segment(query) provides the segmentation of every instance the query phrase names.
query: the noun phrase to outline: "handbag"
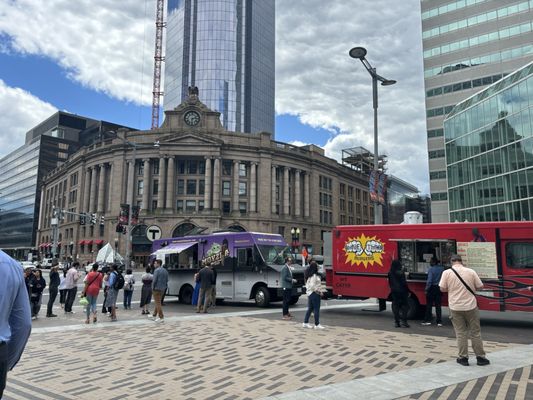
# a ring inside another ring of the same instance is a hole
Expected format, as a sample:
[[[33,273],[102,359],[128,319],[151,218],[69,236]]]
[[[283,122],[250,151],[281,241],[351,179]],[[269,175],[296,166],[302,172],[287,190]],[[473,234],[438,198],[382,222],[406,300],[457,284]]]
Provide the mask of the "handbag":
[[[93,279],[90,283],[88,283],[86,287],[85,287],[83,292],[81,296],[82,298],[85,297],[86,297],[86,291],[89,287],[90,286],[96,281],[96,278],[97,280],[99,276],[99,272]]]
[[[79,304],[82,306],[87,306],[89,303],[88,299],[85,297],[81,297],[79,301]]]

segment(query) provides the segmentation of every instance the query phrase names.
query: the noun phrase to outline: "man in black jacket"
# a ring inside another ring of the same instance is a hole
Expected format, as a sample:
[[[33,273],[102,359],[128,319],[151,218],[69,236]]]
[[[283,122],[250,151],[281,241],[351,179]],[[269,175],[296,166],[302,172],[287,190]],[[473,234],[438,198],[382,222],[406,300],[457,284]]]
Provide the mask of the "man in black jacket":
[[[213,275],[211,291],[210,300],[210,307],[214,308],[216,304],[216,288],[217,272],[213,265],[210,265],[210,269],[211,269]]]
[[[49,300],[47,306],[47,312],[46,317],[58,317],[52,311],[54,303],[58,293],[58,287],[60,283],[60,277],[58,271],[59,267],[57,261],[55,261],[52,266],[49,276]]]
[[[205,265],[199,272],[200,289],[197,308],[196,312],[198,313],[202,312],[207,314],[207,308],[209,307],[212,283],[213,279],[213,272],[208,265]]]

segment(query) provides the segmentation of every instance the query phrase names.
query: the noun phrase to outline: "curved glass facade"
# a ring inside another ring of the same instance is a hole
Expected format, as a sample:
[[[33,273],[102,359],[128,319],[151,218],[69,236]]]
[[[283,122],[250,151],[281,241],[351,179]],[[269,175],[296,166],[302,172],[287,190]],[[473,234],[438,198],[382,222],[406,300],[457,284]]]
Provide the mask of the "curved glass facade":
[[[173,109],[186,99],[189,85],[199,87],[200,100],[210,108],[221,113],[221,121],[224,128],[231,131],[250,132],[268,131],[274,134],[274,73],[275,7],[274,0],[168,0],[165,66],[165,90],[164,105],[165,110]]]
[[[530,63],[456,106],[444,122],[448,192],[451,221],[467,221],[529,220],[533,219],[533,63]]]

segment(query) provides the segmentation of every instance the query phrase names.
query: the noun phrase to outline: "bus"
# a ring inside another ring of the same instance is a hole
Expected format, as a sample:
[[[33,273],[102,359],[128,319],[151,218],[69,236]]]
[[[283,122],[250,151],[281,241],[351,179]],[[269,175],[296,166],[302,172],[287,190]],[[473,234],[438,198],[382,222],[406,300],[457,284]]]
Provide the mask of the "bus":
[[[167,295],[178,296],[181,303],[191,304],[195,284],[194,275],[205,265],[212,265],[217,271],[216,295],[217,300],[240,301],[254,300],[257,306],[266,307],[272,302],[282,300],[282,291],[280,279],[280,272],[285,263],[285,257],[290,256],[290,248],[281,235],[255,232],[222,232],[161,239],[153,241],[152,258],[161,260],[169,275]],[[304,272],[305,267],[293,263],[292,273],[296,283],[292,289],[291,304],[295,304],[305,291]]]

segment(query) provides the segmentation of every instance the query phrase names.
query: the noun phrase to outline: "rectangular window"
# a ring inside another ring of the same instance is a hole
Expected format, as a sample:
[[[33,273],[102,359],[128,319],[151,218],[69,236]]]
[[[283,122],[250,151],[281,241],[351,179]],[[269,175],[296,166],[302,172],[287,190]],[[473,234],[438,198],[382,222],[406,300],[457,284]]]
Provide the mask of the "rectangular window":
[[[242,177],[246,177],[247,175],[247,168],[246,164],[242,163],[240,163],[239,166],[239,176]]]
[[[156,210],[158,205],[158,201],[156,200],[152,200],[152,210]]]
[[[199,200],[198,203],[198,211],[200,211],[204,210],[205,205],[204,200]]]
[[[187,200],[186,203],[186,212],[195,212],[196,210],[196,201],[194,200]]]
[[[225,196],[230,196],[231,194],[231,182],[229,181],[223,181],[222,184],[222,195]]]
[[[339,192],[341,196],[344,196],[345,194],[345,185],[344,183],[340,183],[339,188]]]
[[[278,226],[278,234],[282,236],[286,235],[285,234],[285,227],[283,226]]]
[[[533,242],[515,242],[513,243],[507,243],[505,249],[506,249],[506,253],[507,267],[515,269],[529,269],[533,268],[533,259],[530,254],[533,254]]]
[[[196,187],[197,181],[195,180],[187,180],[187,195],[196,195]]]
[[[231,176],[232,165],[232,161],[230,160],[224,160],[222,163],[222,175],[227,176]]]
[[[138,175],[143,175],[144,173],[144,163],[142,162],[138,164]]]
[[[177,200],[176,205],[177,211],[182,213],[184,204],[183,200]]]
[[[222,210],[223,214],[229,214],[231,212],[230,203],[229,201],[223,201],[222,204]]]
[[[157,195],[158,193],[158,185],[159,181],[158,180],[154,180],[153,183],[153,195]]]
[[[178,174],[185,174],[185,168],[186,164],[185,160],[178,160],[177,165],[177,170]]]
[[[247,183],[245,182],[239,182],[239,196],[246,196],[247,194]]]
[[[154,175],[158,175],[159,173],[159,162],[155,162],[153,165],[153,173]]]
[[[205,160],[203,161],[199,161],[198,166],[198,173],[202,175],[206,174],[205,173],[206,160],[205,162]]]
[[[137,186],[137,195],[143,195],[144,189],[144,182],[142,181],[138,181]]]
[[[198,181],[199,185],[199,195],[204,195],[205,193],[205,180],[200,180]]]
[[[186,182],[182,179],[179,179],[177,182],[177,194],[179,195],[183,195],[184,193],[184,182]]]
[[[188,163],[188,171],[187,169],[188,174],[197,174],[197,172],[198,162],[194,160],[189,160]]]
[[[247,203],[245,202],[239,202],[239,210],[241,214],[245,214],[247,211]]]

